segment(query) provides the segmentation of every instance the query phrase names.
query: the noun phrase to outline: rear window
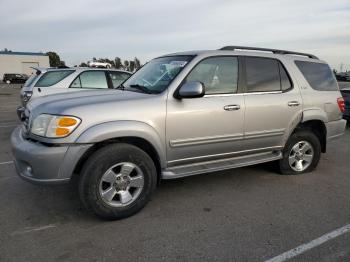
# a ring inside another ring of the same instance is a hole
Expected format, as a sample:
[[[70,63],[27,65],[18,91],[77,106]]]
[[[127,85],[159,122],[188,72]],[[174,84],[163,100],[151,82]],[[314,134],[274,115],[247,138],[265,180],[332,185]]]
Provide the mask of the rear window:
[[[338,90],[337,84],[333,74],[330,68],[327,64],[311,62],[301,61],[295,61],[295,63],[304,76],[307,81],[312,88],[319,91],[333,91]]]
[[[59,82],[75,71],[73,70],[60,70],[56,71],[51,71],[44,73],[40,79],[39,79],[35,85],[37,87],[46,87],[51,86]]]
[[[25,81],[24,87],[27,87],[33,84],[34,82],[35,81],[36,81],[39,76],[40,75],[34,74],[30,76],[26,82]]]

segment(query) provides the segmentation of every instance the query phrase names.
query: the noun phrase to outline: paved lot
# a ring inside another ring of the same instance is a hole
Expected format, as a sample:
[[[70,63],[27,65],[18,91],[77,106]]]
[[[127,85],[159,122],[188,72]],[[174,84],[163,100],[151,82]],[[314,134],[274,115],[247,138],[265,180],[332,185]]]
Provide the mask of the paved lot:
[[[10,133],[18,122],[14,111],[18,103],[18,88],[0,88],[0,164],[0,256],[0,261],[174,261],[264,261],[350,223],[350,165],[349,161],[350,149],[350,127],[348,127],[345,136],[329,145],[328,153],[324,155],[316,172],[300,176],[281,176],[275,173],[269,165],[260,165],[163,182],[151,202],[138,214],[130,218],[113,222],[107,222],[96,219],[84,210],[73,187],[69,186],[55,187],[40,187],[29,184],[19,179],[15,174],[13,163],[3,163],[12,160],[9,142]],[[350,261],[350,233],[346,233],[292,259],[291,261]]]

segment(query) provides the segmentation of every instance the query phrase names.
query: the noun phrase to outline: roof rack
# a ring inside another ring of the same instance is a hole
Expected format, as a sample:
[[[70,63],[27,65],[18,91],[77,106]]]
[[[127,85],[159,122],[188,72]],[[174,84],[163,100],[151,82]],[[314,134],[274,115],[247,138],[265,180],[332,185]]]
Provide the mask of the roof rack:
[[[226,46],[219,49],[220,50],[232,50],[230,51],[239,50],[247,50],[260,51],[271,52],[275,54],[288,54],[293,55],[304,56],[315,59],[317,59],[319,58],[311,54],[305,53],[295,52],[291,51],[274,49],[264,48],[253,47],[237,46]]]

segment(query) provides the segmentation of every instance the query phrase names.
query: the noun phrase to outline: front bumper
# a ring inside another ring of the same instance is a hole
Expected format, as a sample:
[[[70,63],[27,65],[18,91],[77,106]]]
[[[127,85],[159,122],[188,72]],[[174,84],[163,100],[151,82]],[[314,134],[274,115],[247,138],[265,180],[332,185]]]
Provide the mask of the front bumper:
[[[327,140],[331,140],[340,136],[344,134],[346,127],[346,123],[347,121],[343,119],[335,121],[333,121],[326,123],[327,135]]]
[[[63,184],[69,182],[77,163],[83,155],[92,145],[88,144],[58,145],[49,145],[25,139],[23,135],[23,128],[20,126],[15,129],[11,135],[11,140],[12,148],[16,170],[18,175],[25,180],[37,184]]]

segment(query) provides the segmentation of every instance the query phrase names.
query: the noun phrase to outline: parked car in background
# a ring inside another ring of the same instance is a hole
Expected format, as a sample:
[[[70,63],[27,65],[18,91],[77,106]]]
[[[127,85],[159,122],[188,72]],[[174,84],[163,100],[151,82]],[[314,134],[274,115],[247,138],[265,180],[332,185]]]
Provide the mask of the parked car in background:
[[[49,96],[31,101],[26,108],[22,125],[12,131],[11,140],[17,173],[25,180],[40,184],[57,184],[78,181],[80,198],[87,209],[105,219],[118,219],[128,217],[142,209],[150,199],[160,179],[171,179],[267,162],[276,161],[282,175],[296,175],[313,171],[318,165],[321,154],[326,152],[328,141],[344,134],[346,122],[342,117],[344,102],[333,73],[327,64],[313,55],[281,50],[229,46],[216,50],[174,53],[156,58],[145,65],[121,85],[118,90],[84,92]],[[70,84],[80,86],[83,82],[81,77]],[[95,76],[93,82],[99,82]]]
[[[28,80],[29,76],[25,74],[19,74],[9,73],[5,73],[3,77],[3,82],[4,82],[8,84],[13,83],[24,83]]]
[[[109,63],[105,62],[89,61],[87,62],[89,63],[87,63],[89,67],[104,68],[110,68],[113,66]]]
[[[340,90],[344,99],[345,103],[345,110],[343,114],[344,119],[348,120],[350,123],[350,87],[345,87],[347,88],[344,88]]]
[[[345,72],[341,73],[337,73],[336,75],[336,79],[339,81],[350,81],[350,73],[348,72]]]
[[[70,92],[93,89],[110,89],[118,87],[123,82],[131,76],[131,73],[126,71],[109,69],[85,68],[33,68],[37,71],[25,82],[20,94],[23,107],[30,99],[42,96],[66,92]]]

